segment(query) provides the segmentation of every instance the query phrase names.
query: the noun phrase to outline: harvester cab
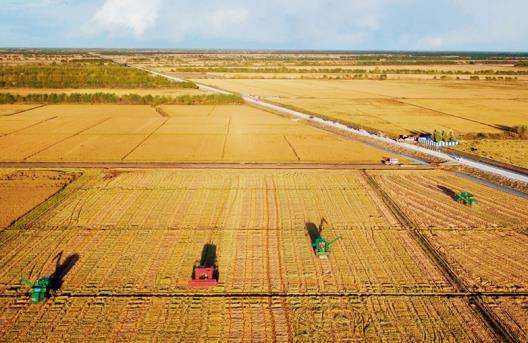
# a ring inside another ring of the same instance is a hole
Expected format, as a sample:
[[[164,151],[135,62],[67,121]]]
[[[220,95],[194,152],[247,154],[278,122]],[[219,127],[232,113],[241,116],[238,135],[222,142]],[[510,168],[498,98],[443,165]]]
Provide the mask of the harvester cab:
[[[327,258],[330,252],[331,246],[338,240],[342,238],[339,236],[329,241],[322,237],[321,233],[323,229],[323,224],[328,222],[322,217],[319,227],[317,227],[312,223],[306,223],[307,230],[311,240],[311,245],[315,255],[321,258]]]
[[[455,198],[456,201],[465,205],[473,206],[477,202],[473,194],[469,192],[463,191],[465,192],[458,193]]]
[[[189,286],[192,288],[205,288],[217,285],[218,283],[219,275],[218,268],[216,262],[216,244],[209,243],[204,245],[200,261],[197,261],[193,267],[192,276],[191,280],[189,282]]]
[[[51,284],[51,278],[47,277],[44,277],[39,279],[34,283],[29,280],[25,278],[21,278],[21,283],[26,286],[31,287],[29,292],[32,303],[36,304],[44,301],[48,297]]]

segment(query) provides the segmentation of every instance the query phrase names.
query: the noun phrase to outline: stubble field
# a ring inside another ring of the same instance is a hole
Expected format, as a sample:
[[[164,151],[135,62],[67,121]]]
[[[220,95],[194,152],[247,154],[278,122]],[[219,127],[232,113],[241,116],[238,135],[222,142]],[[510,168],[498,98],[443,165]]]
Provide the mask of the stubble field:
[[[399,184],[409,184],[418,189],[425,183],[463,187],[475,184],[447,172],[250,170],[87,170],[78,180],[0,233],[0,264],[4,266],[0,275],[0,289],[3,295],[0,332],[6,337],[33,339],[124,337],[138,339],[149,336],[161,339],[174,335],[190,338],[197,329],[203,337],[220,340],[244,337],[253,340],[301,341],[308,338],[333,339],[373,339],[379,335],[398,340],[432,339],[493,341],[493,334],[465,297],[456,296],[456,291],[408,228],[401,223],[370,182],[371,177],[397,204],[400,197],[386,182],[393,179]],[[472,210],[458,204],[433,187],[428,190],[437,204],[428,210],[440,223],[448,206],[453,220],[472,214],[480,227],[468,232],[466,228],[424,227],[423,233],[472,291],[523,290],[526,284],[523,252],[528,244],[519,231],[494,227],[486,211],[500,207],[499,201],[506,194],[483,186],[472,186],[481,203]],[[78,261],[64,279],[59,294],[42,305],[31,305],[22,299],[19,277],[51,274],[55,267],[54,256],[78,256]],[[215,288],[201,291],[187,288],[193,264],[206,243],[216,244],[221,283]],[[328,260],[320,260],[312,253],[307,227],[318,223],[321,218],[327,219],[325,238],[342,237],[334,245]],[[518,198],[513,211],[522,216],[528,201]],[[505,225],[515,225],[514,215],[504,214],[498,221]],[[415,217],[403,204],[398,204],[412,221]],[[27,329],[30,318],[37,319],[34,329]],[[509,267],[493,268],[498,261]],[[104,323],[96,318],[109,318]]]

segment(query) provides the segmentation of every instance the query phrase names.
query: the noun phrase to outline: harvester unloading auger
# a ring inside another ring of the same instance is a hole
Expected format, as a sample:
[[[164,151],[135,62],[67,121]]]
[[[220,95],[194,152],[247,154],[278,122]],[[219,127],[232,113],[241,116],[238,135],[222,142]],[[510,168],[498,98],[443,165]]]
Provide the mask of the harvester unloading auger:
[[[307,223],[306,225],[308,233],[310,236],[312,249],[317,256],[321,258],[326,258],[330,252],[331,247],[337,240],[341,239],[340,235],[332,240],[328,241],[320,235],[323,229],[323,224],[328,222],[322,217],[319,227],[317,227],[312,223]]]
[[[219,275],[218,268],[216,262],[216,244],[209,243],[204,245],[202,252],[200,261],[197,261],[193,267],[192,278],[189,282],[189,286],[192,288],[204,288],[214,286],[218,284]]]

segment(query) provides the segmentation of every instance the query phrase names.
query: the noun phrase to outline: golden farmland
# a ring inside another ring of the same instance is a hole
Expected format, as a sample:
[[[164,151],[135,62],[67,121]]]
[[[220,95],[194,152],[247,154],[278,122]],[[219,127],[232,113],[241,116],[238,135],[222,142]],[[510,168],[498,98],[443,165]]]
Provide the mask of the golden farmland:
[[[127,49],[123,52],[99,50],[80,54],[0,54],[2,64],[25,66],[2,76],[5,85],[18,84],[34,88],[3,88],[2,94],[90,93],[139,94],[147,105],[128,105],[108,95],[107,101],[115,104],[89,104],[102,99],[85,95],[82,104],[66,105],[63,98],[1,96],[0,129],[0,341],[154,341],[337,342],[345,341],[462,342],[526,341],[528,334],[528,196],[515,184],[438,159],[366,137],[324,130],[310,123],[247,105],[162,105],[150,97],[210,94],[196,89],[170,87],[170,83],[127,68],[138,66],[163,70],[200,67],[204,69],[170,74],[232,91],[393,136],[451,128],[465,140],[458,149],[513,164],[524,165],[525,147],[518,126],[526,123],[528,96],[525,67],[514,65],[527,59],[521,55],[439,54],[271,53],[135,51]],[[212,265],[217,266],[217,283],[206,288],[193,287],[208,275],[195,273],[195,265],[205,258],[206,247],[212,248]],[[345,71],[360,68],[368,78],[380,78],[380,70],[393,69],[387,80],[315,80],[319,77],[348,77]],[[50,287],[40,302],[31,302],[32,288],[20,279],[27,278],[30,284],[49,277]],[[333,242],[326,257],[318,255],[317,235]],[[471,192],[477,203],[467,206],[456,200],[461,192]],[[402,165],[381,164],[384,157],[397,157]],[[295,68],[297,73],[273,72],[282,68]],[[256,72],[235,72],[234,68],[255,68]],[[345,69],[322,75],[321,68]],[[226,72],[208,72],[213,67],[228,68]],[[89,87],[102,81],[108,88]],[[104,73],[100,66],[121,74]],[[209,103],[222,103],[214,95]],[[51,69],[54,77],[41,73]],[[246,78],[279,77],[269,80]]]
[[[391,155],[355,141],[347,140],[334,135],[261,110],[246,106],[162,106],[160,113],[150,106],[130,105],[48,105],[17,115],[0,118],[1,131],[0,148],[4,153],[0,156],[1,161],[95,162],[283,162],[379,163],[384,156]]]
[[[413,339],[431,335],[458,340],[491,340],[491,333],[465,299],[438,296],[454,292],[451,286],[409,233],[394,217],[360,171],[186,170],[118,170],[101,172],[94,169],[66,188],[58,202],[43,204],[31,214],[0,234],[0,262],[6,266],[0,274],[0,290],[6,294],[19,294],[16,285],[22,271],[37,270],[43,274],[53,272],[54,262],[49,258],[61,252],[65,255],[78,254],[80,259],[65,278],[59,295],[47,301],[36,315],[47,339],[61,337],[114,337],[121,326],[141,327],[126,333],[127,337],[165,336],[177,333],[189,338],[195,327],[206,336],[221,339],[238,337],[300,339],[311,337],[329,338],[335,329],[341,330],[338,337],[368,339],[380,334],[397,339]],[[206,293],[222,294],[220,298],[171,296],[195,293],[187,287],[190,267],[204,242],[214,242],[218,248],[218,264],[221,271],[220,284]],[[321,260],[313,256],[306,233],[306,223],[317,221],[325,216],[331,228],[324,234],[330,237],[341,235],[328,260]],[[25,302],[3,298],[2,331],[5,338],[15,335],[20,319],[33,313]],[[507,259],[511,272],[522,278],[525,262],[519,252],[528,242],[517,239],[518,249],[509,251],[492,250],[497,256],[489,254],[489,259]],[[51,331],[55,310],[87,325],[69,324],[68,334],[58,328]],[[462,277],[469,285],[474,275],[494,274],[493,270],[481,265],[462,263],[471,275]],[[464,238],[463,232],[433,231],[448,237],[438,239],[443,246]],[[364,297],[337,297],[335,292],[373,292],[380,295]],[[491,233],[484,229],[471,234],[484,242]],[[163,326],[154,334],[149,328],[160,320],[160,310],[163,314]],[[26,330],[23,337],[43,337],[34,330]],[[413,178],[412,172],[402,172],[418,186],[422,178]],[[489,290],[485,283],[471,283],[476,290]],[[444,211],[439,205],[430,209],[439,217]],[[94,320],[94,316],[108,318],[103,325]],[[315,317],[322,329],[306,322]],[[136,294],[157,294],[157,297],[136,297]],[[528,206],[528,200],[519,200],[518,206]],[[479,246],[464,254],[477,254]],[[438,178],[454,176],[432,173]],[[387,298],[382,294],[401,294]],[[190,325],[177,326],[182,320]],[[431,240],[437,245],[437,233]],[[207,313],[202,322],[201,310]],[[503,193],[491,192],[494,197]],[[458,183],[466,182],[455,177]]]
[[[363,80],[345,81],[295,80],[221,80],[213,79],[202,82],[225,89],[245,94],[251,94],[304,111],[323,115],[343,122],[372,130],[378,130],[394,136],[419,132],[431,132],[435,129],[451,129],[460,134],[493,133],[497,134],[504,132],[502,127],[511,127],[528,123],[527,103],[522,99],[528,99],[528,87],[523,84],[512,84],[442,81],[431,82],[401,81],[369,81]]]

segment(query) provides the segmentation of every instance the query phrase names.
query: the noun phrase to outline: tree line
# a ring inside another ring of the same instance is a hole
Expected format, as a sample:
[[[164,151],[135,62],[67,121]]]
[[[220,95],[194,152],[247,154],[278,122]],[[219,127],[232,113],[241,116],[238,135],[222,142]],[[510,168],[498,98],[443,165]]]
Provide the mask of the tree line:
[[[275,67],[269,68],[230,67],[229,67],[179,67],[171,69],[171,72],[205,72],[228,73],[300,73],[328,73],[371,74],[440,74],[463,75],[528,75],[528,71],[504,70],[491,70],[493,69],[471,71],[463,70],[447,70],[425,69],[375,69],[343,68],[339,67],[331,68],[314,68],[310,69],[302,68]]]
[[[243,99],[237,95],[215,94],[189,95],[183,95],[175,97],[166,96],[129,94],[123,95],[118,95],[111,93],[55,93],[33,94],[22,95],[7,93],[0,93],[0,104],[36,103],[41,104],[106,104],[139,105],[160,105],[164,104],[183,105],[220,105],[243,104]]]
[[[0,66],[0,88],[6,88],[10,87],[15,88],[19,87],[38,88],[72,88],[76,89],[81,88],[190,88],[194,89],[198,88],[193,82],[175,82],[160,76],[155,76],[144,71],[132,68],[128,68],[112,63],[67,63],[63,64]]]

